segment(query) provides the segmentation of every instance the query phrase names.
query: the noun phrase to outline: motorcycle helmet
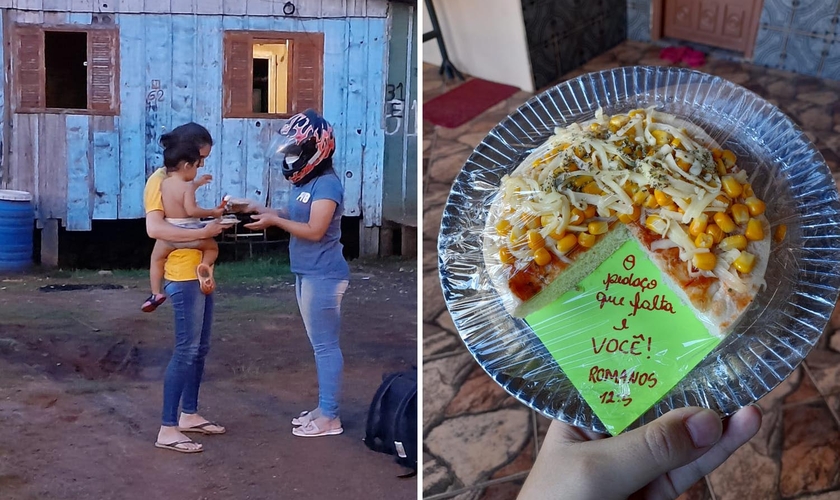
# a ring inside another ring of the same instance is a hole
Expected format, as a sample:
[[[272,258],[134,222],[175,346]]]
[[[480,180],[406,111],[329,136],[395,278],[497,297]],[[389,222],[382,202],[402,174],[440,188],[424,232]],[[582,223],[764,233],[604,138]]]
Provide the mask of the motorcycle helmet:
[[[282,172],[285,178],[297,186],[304,184],[321,173],[332,164],[331,159],[335,150],[335,141],[332,126],[318,113],[310,108],[303,112],[292,116],[274,136],[268,150],[268,159],[277,162],[282,161]]]

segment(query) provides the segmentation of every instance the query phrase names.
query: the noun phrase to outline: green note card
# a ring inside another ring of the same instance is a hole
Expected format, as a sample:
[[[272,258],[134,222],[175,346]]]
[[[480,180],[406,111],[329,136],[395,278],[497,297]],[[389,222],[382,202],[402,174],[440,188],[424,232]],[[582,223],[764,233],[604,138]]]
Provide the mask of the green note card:
[[[530,315],[525,319],[612,435],[618,434],[645,412],[671,389],[720,342],[664,282],[661,272],[647,256],[634,238],[621,245],[619,249],[573,289],[545,308]]]

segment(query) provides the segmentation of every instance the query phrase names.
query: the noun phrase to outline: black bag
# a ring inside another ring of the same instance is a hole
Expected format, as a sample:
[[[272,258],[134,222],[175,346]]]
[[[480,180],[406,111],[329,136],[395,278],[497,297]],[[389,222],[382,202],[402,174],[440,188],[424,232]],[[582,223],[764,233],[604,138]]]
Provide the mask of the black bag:
[[[417,369],[409,371],[386,374],[370,405],[366,428],[365,444],[371,450],[396,456],[396,462],[404,467],[411,468],[414,472],[403,477],[416,476],[417,461]]]

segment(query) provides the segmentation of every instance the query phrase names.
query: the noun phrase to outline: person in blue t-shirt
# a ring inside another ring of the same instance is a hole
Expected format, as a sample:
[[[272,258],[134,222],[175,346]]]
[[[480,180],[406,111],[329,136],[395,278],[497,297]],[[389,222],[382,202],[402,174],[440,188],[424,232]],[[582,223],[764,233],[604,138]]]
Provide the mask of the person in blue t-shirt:
[[[332,126],[320,115],[311,109],[291,117],[275,136],[269,149],[269,157],[282,161],[282,173],[293,185],[288,210],[279,212],[263,207],[249,205],[249,210],[258,212],[246,227],[259,231],[273,225],[290,233],[291,237],[289,246],[291,270],[296,275],[296,297],[308,336],[314,350],[319,388],[319,403],[316,409],[303,412],[292,420],[294,435],[305,437],[337,435],[343,432],[339,414],[339,401],[342,379],[343,359],[339,344],[341,300],[349,282],[349,267],[343,256],[340,227],[343,210],[343,187],[340,179],[332,167],[332,157],[335,150],[335,143]]]

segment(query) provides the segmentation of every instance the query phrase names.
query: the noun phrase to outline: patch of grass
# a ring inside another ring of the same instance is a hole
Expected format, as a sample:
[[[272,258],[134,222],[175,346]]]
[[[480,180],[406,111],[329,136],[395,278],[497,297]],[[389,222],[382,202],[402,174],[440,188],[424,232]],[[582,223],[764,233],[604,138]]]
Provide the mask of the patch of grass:
[[[275,258],[258,258],[234,262],[223,263],[216,266],[215,277],[220,281],[260,282],[271,281],[276,281],[279,279],[291,278],[291,274],[289,260],[285,257],[277,257]]]

